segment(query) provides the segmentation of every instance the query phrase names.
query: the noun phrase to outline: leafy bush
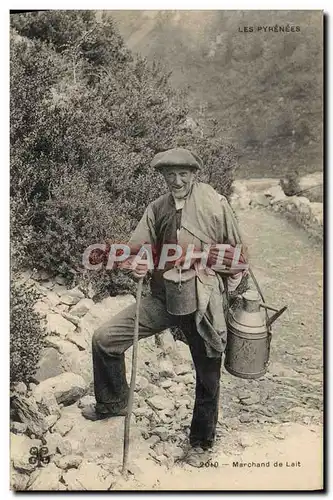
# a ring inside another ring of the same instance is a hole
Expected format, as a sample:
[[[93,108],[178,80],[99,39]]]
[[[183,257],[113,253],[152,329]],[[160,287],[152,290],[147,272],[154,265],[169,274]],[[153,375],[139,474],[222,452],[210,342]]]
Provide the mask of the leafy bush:
[[[42,344],[42,340],[45,335],[45,332],[40,323],[40,316],[34,311],[33,307],[37,297],[36,293],[25,285],[13,279],[11,285],[10,318],[10,378],[11,382],[29,382],[29,378],[33,376],[36,371]]]
[[[205,166],[201,178],[215,187],[223,194],[229,196],[235,164],[235,155],[231,147],[227,147],[216,137],[185,126],[188,110],[184,94],[176,91],[169,85],[169,75],[157,64],[148,64],[144,58],[134,58],[126,48],[110,17],[103,15],[99,21],[93,11],[46,11],[13,16],[11,38],[11,150],[12,264],[14,268],[27,263],[37,268],[62,273],[74,281],[87,278],[81,265],[83,251],[89,245],[109,240],[126,242],[148,203],[163,193],[166,188],[162,177],[148,165],[155,153],[179,145],[195,150],[204,158]],[[92,271],[88,273],[102,293],[103,286],[112,293],[124,290],[125,285],[131,288],[130,281],[114,274]]]

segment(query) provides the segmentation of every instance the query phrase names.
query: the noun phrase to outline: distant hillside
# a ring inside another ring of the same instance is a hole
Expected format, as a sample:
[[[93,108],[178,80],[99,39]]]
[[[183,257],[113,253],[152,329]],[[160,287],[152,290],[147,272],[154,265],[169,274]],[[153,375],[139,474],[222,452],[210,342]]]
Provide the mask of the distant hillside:
[[[296,167],[303,173],[322,169],[322,15],[320,11],[115,11],[109,11],[130,49],[147,57],[151,61],[158,58],[172,74],[171,79],[174,86],[188,90],[191,107],[191,116],[202,126],[206,126],[208,119],[215,119],[218,134],[236,146],[240,155],[240,165],[239,176],[279,176]],[[257,26],[288,26],[289,32],[256,31]],[[238,32],[245,26],[254,26],[254,32]],[[290,26],[300,26],[300,32],[292,32]]]

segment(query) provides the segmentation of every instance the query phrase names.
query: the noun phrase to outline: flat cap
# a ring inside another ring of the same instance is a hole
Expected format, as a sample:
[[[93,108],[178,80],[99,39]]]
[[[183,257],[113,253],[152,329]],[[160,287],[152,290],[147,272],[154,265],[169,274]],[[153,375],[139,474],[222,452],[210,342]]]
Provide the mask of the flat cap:
[[[180,166],[189,167],[195,169],[201,169],[203,165],[201,158],[196,154],[186,149],[182,148],[175,148],[156,154],[150,165],[156,169],[160,169],[166,167],[176,166]]]

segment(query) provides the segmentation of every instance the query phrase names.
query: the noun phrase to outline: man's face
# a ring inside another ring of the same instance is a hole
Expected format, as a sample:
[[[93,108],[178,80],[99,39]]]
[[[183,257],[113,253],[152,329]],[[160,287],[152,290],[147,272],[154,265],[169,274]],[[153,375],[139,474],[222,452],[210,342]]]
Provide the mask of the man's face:
[[[189,192],[193,183],[195,176],[194,170],[186,167],[174,167],[163,170],[164,177],[169,188],[175,198],[180,199],[185,198]]]

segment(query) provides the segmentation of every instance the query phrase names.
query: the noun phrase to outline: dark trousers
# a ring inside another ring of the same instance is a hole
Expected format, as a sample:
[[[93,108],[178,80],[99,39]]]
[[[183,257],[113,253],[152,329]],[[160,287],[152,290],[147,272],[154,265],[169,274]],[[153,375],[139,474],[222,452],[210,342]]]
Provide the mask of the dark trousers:
[[[190,349],[196,372],[196,389],[195,402],[190,432],[190,442],[192,446],[200,445],[206,449],[214,443],[218,413],[221,361],[221,357],[215,358],[207,358],[204,342],[197,331],[193,316],[179,317],[171,315],[166,311],[165,304],[160,299],[149,296],[142,299],[139,317],[139,338],[144,338],[153,335],[173,326],[180,326],[185,334]],[[124,353],[132,344],[136,306],[133,304],[103,324],[93,335],[92,347],[94,374],[94,386],[98,412],[118,412],[126,406],[129,391],[126,376]]]

